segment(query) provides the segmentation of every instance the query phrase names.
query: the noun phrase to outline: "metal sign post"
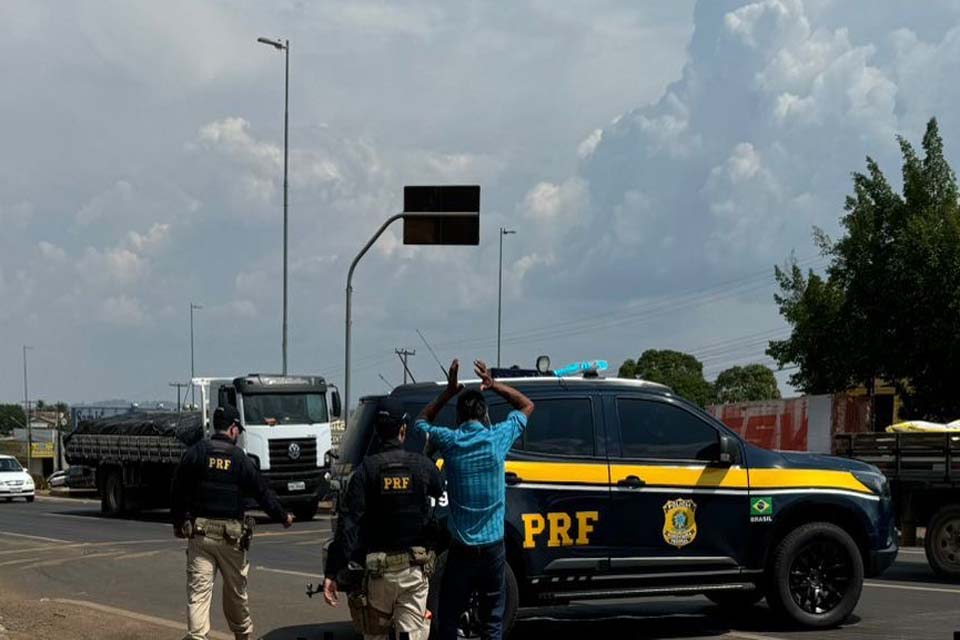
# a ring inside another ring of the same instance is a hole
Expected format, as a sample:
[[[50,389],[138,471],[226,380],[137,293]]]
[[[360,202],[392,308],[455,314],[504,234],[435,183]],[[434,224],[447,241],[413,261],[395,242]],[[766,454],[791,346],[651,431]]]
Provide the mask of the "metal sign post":
[[[388,218],[358,253],[349,267],[346,286],[345,317],[345,361],[343,407],[345,429],[349,427],[350,409],[351,326],[352,322],[352,281],[354,272],[359,262],[388,227],[399,218],[404,220],[404,245],[479,245],[480,185],[463,186],[408,186],[404,188],[404,211]]]

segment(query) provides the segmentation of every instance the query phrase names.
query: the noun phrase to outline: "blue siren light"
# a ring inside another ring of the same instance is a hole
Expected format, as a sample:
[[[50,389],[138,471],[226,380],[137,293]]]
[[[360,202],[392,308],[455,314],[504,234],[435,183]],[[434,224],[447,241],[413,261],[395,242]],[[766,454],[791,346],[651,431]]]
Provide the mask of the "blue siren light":
[[[606,360],[595,360],[593,361],[582,361],[573,363],[559,369],[553,371],[555,376],[560,377],[569,376],[589,371],[597,371],[595,372],[605,371],[609,368]]]

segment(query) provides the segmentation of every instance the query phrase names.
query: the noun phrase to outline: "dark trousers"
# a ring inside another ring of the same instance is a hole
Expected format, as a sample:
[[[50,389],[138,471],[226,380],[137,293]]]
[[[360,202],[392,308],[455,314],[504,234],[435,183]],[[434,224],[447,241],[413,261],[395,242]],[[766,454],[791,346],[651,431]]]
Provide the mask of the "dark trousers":
[[[478,596],[478,612],[482,640],[501,640],[505,601],[505,549],[502,541],[494,544],[478,547],[469,547],[454,543],[449,550],[442,581],[439,605],[440,640],[457,640],[457,629],[460,616],[468,608],[471,596],[475,591]]]

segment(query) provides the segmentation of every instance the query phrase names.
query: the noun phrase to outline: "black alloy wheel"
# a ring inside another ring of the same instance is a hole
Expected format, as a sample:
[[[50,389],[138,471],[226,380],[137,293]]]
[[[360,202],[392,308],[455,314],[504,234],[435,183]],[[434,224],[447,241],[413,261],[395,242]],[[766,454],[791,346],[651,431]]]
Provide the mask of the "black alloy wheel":
[[[847,592],[853,579],[853,567],[846,550],[836,541],[826,538],[821,538],[809,542],[799,550],[790,568],[789,579],[790,593],[795,603],[803,610],[811,614],[820,615],[830,612],[840,603]]]

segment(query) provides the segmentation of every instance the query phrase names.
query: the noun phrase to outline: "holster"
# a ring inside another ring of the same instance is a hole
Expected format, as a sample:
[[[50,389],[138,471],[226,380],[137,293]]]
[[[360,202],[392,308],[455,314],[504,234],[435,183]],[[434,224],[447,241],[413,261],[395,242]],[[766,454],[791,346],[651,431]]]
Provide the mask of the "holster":
[[[252,542],[256,521],[252,516],[246,516],[243,523],[241,537],[239,543],[240,549],[247,551],[249,550]]]
[[[392,614],[380,611],[371,606],[364,590],[348,594],[348,605],[355,628],[361,633],[367,635],[385,635],[389,633],[392,625]]]
[[[436,554],[433,550],[429,550],[424,547],[415,546],[410,549],[410,566],[420,566],[425,576],[429,578],[435,573],[437,558]]]

